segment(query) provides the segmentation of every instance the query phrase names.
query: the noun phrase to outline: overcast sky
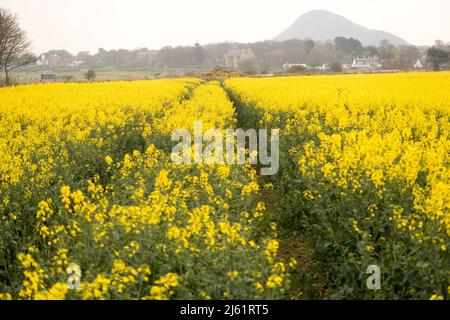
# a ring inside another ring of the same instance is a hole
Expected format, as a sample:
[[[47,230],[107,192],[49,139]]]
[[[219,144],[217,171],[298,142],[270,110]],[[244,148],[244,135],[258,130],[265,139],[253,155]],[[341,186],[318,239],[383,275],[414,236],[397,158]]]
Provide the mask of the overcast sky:
[[[299,16],[309,11],[319,9],[327,10],[344,16],[354,22],[369,28],[387,31],[395,34],[414,44],[432,44],[435,39],[450,41],[450,0],[270,0],[226,0],[222,1],[206,0],[0,0],[0,7],[5,7],[18,14],[22,25],[33,42],[34,52],[39,53],[52,49],[66,49],[74,53],[83,50],[94,52],[101,47],[107,49],[147,47],[151,49],[158,49],[167,45],[186,45],[198,42],[202,44],[213,42],[228,41],[251,42],[270,39],[278,35],[294,22]]]

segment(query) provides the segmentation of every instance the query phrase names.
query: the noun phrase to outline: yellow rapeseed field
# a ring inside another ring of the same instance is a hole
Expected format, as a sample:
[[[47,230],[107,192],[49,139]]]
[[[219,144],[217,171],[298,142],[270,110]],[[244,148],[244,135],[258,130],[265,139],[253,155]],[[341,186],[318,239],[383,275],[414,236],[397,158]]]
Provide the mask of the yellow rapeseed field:
[[[232,78],[221,83],[190,79],[74,84],[31,85],[0,89],[0,299],[289,299],[290,273],[300,272],[294,259],[279,254],[279,226],[303,232],[319,264],[327,297],[370,299],[450,299],[450,93],[450,72],[371,75],[312,76],[275,78]],[[280,129],[280,171],[276,176],[262,178],[257,175],[257,166],[217,164],[176,164],[171,161],[172,133],[178,129],[193,130],[196,121],[201,121],[204,129],[235,129],[238,125],[247,128]],[[366,287],[367,267],[378,265],[381,271],[381,290],[370,290]],[[281,214],[274,217],[264,202],[274,200]]]
[[[450,157],[450,72],[379,75],[357,75],[277,78],[263,79],[230,79],[224,84],[237,103],[242,118],[247,119],[249,126],[281,128],[283,139],[281,148],[285,163],[280,166],[286,171],[277,181],[284,192],[284,208],[289,222],[296,221],[310,232],[315,241],[316,249],[331,272],[334,297],[423,298],[437,298],[448,297],[450,285]],[[364,287],[361,275],[370,264],[380,265],[384,281],[382,289],[375,293],[368,292]]]
[[[173,128],[192,128],[193,121],[202,121],[206,127],[227,128],[236,124],[235,109],[218,83],[202,83],[198,80],[187,79],[121,83],[33,85],[0,90],[1,152],[0,183],[0,297],[6,299],[193,299],[281,298],[287,284],[286,265],[276,257],[279,243],[273,238],[276,226],[264,221],[265,207],[260,200],[255,171],[250,166],[174,165],[170,158],[168,142]]]

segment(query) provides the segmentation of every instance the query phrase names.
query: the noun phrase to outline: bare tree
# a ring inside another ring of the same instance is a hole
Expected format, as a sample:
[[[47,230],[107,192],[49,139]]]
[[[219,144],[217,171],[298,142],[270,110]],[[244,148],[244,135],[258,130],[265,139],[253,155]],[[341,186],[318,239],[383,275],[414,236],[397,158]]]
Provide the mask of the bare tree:
[[[3,8],[0,8],[0,69],[4,72],[6,85],[10,84],[10,72],[15,69],[27,65],[36,61],[36,57],[30,52],[31,43],[27,38],[25,31],[21,29],[18,20],[17,15],[12,14],[11,12]]]

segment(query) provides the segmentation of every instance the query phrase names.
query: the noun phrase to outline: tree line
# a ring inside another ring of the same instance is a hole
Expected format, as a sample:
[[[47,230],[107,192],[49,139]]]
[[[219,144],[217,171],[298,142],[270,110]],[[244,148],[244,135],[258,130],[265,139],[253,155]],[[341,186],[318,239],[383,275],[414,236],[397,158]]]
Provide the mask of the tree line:
[[[321,42],[310,40],[300,40],[294,39],[281,42],[275,41],[264,41],[253,43],[231,43],[227,42],[203,45],[196,44],[192,46],[168,46],[156,51],[151,51],[147,49],[125,50],[127,49],[111,50],[100,49],[94,55],[84,51],[75,56],[83,60],[83,66],[88,68],[115,67],[130,67],[179,68],[191,68],[200,67],[210,69],[224,66],[224,55],[231,50],[251,49],[255,56],[240,62],[240,69],[263,71],[272,71],[281,69],[285,63],[300,64],[306,64],[313,67],[321,66],[325,64],[351,64],[354,58],[378,57],[384,69],[391,69],[406,70],[412,68],[418,60],[424,58],[422,62],[431,66],[434,70],[438,70],[442,67],[448,68],[448,58],[450,50],[450,44],[445,44],[441,41],[437,41],[435,45],[429,49],[408,45],[395,46],[387,41],[383,41],[377,46],[364,47],[358,39],[339,37],[333,41]],[[57,51],[60,56],[75,57],[66,51]],[[45,54],[48,56],[56,51],[52,51]]]

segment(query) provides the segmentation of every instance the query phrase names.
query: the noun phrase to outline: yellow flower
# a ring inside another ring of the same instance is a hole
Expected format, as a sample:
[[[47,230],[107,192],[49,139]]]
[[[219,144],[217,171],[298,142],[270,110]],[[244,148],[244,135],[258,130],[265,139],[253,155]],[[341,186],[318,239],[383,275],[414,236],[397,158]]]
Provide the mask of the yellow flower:
[[[290,268],[294,268],[298,266],[298,263],[296,259],[292,258],[291,258],[289,262],[289,266]]]
[[[257,290],[260,291],[264,291],[264,288],[262,284],[258,282],[258,283],[255,284]]]
[[[231,271],[233,272],[228,272],[227,274],[229,278],[233,281],[238,277],[238,272],[236,271]]]
[[[172,182],[169,178],[169,172],[165,170],[161,170],[156,180],[155,185],[157,188],[166,189],[170,188],[172,184]]]
[[[155,282],[155,283],[163,286],[167,288],[170,288],[177,287],[179,283],[179,279],[177,274],[171,273],[169,273],[167,274]]]
[[[64,300],[68,290],[67,284],[63,283],[58,283],[51,287],[48,291],[43,291],[39,292],[35,295],[35,299],[38,300]]]
[[[275,257],[278,251],[279,246],[279,242],[276,240],[270,240],[269,242],[268,240],[267,246],[265,252],[265,253],[268,258],[272,258]]]
[[[279,286],[281,286],[282,282],[283,282],[283,278],[280,276],[272,275],[272,277],[271,275],[267,281],[266,286],[271,289],[273,289]]]
[[[11,294],[7,293],[0,293],[0,300],[12,300],[12,298]]]
[[[167,290],[165,287],[159,286],[152,286],[150,290],[150,295],[152,300],[168,300],[168,298],[165,294]]]
[[[108,165],[111,165],[113,163],[113,159],[109,156],[107,156],[106,155],[105,160]]]

